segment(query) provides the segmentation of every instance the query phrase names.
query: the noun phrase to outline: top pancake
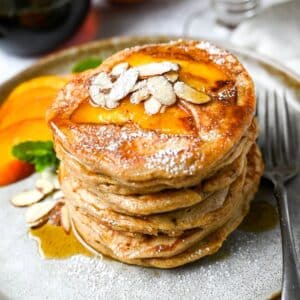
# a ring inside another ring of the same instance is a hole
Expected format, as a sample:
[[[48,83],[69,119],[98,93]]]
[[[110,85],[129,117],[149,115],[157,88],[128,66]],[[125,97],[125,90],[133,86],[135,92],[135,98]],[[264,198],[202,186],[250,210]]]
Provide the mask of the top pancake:
[[[47,120],[53,131],[55,144],[59,144],[90,171],[125,181],[141,182],[153,179],[163,181],[173,178],[184,180],[191,177],[201,180],[224,159],[246,133],[252,121],[255,108],[255,98],[253,84],[247,72],[233,55],[206,42],[190,41],[178,41],[167,44],[148,45],[124,50],[107,59],[99,68],[79,74],[67,84],[47,112]],[[126,96],[117,108],[109,109],[94,107],[89,103],[89,86],[93,77],[100,72],[110,72],[114,66],[122,62],[128,62],[131,67],[162,61],[175,62],[180,66],[179,75],[180,80],[195,88],[204,90],[213,100],[205,104],[192,104],[179,99],[174,105],[167,108],[165,112],[150,116],[145,113],[142,104],[132,105]]]

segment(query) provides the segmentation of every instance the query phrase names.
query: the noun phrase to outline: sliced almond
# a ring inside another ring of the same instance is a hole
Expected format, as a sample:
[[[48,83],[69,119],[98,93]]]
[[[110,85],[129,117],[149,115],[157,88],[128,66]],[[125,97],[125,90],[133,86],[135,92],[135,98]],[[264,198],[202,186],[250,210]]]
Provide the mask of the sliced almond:
[[[136,83],[138,78],[138,72],[137,70],[132,68],[128,70],[121,74],[119,78],[115,81],[109,94],[109,101],[112,102],[116,102],[122,99],[128,95],[129,94]]]
[[[55,171],[51,168],[46,168],[46,169],[39,173],[41,178],[44,179],[48,180],[52,180],[52,179],[57,176],[56,175]]]
[[[117,101],[112,100],[108,98],[107,100],[106,98],[106,102],[105,106],[110,109],[117,108],[115,107],[119,106],[119,102]]]
[[[104,93],[100,92],[100,88],[99,87],[95,85],[91,85],[89,88],[89,94],[91,98],[91,101],[90,101],[93,106],[99,106],[104,107],[106,103],[106,95]]]
[[[47,217],[47,221],[48,223],[56,226],[60,226],[61,224],[61,209],[64,204],[63,202],[58,201],[53,209]]]
[[[174,71],[170,71],[172,72],[169,72],[164,75],[167,79],[169,81],[172,83],[176,82],[179,76],[180,75],[176,72]]]
[[[105,72],[101,72],[93,79],[89,88],[89,92],[91,99],[91,103],[95,106],[99,106],[104,107],[106,103],[106,95],[102,92],[111,89],[113,84],[109,76]]]
[[[48,220],[48,218],[46,217],[44,218],[38,220],[38,221],[30,223],[27,223],[27,224],[30,228],[34,228],[39,226],[47,222]]]
[[[112,68],[111,75],[115,77],[118,77],[123,73],[129,68],[129,64],[127,62],[123,62],[123,63],[118,64]]]
[[[64,195],[62,191],[60,190],[59,190],[52,195],[54,196],[52,196],[54,200],[61,200],[59,199],[64,198]]]
[[[134,92],[141,89],[145,88],[147,85],[147,80],[141,80],[137,82],[132,89],[131,92]]]
[[[151,115],[155,114],[159,112],[162,106],[160,102],[161,101],[159,101],[153,97],[150,97],[149,99],[144,102],[144,107],[147,114]]]
[[[28,224],[34,224],[38,222],[40,220],[44,218],[47,218],[54,207],[55,207],[56,203],[55,201],[45,201],[43,202],[37,203],[28,208],[26,214],[25,219]]]
[[[205,103],[211,100],[211,98],[206,94],[191,87],[183,82],[179,81],[174,84],[174,90],[177,96],[182,99],[189,102],[196,104],[200,104]]]
[[[43,199],[45,195],[40,191],[36,189],[32,189],[34,190],[30,190],[22,192],[14,196],[11,200],[12,204],[18,207],[28,206],[38,202]]]
[[[37,190],[38,190],[44,194],[45,195],[46,195],[52,192],[55,188],[53,182],[50,182],[52,181],[45,179],[41,178],[37,180],[35,185]]]
[[[176,96],[174,92],[172,84],[163,76],[154,76],[156,77],[152,77],[147,80],[147,87],[154,98],[156,98],[161,104],[169,106],[175,103],[176,101]]]
[[[60,183],[58,177],[59,176],[54,176],[53,181],[54,188],[58,190],[59,188],[60,190]]]
[[[47,169],[42,172],[41,173],[41,179],[49,181],[53,184],[55,190],[60,188],[60,185],[57,174],[51,169]]]
[[[43,179],[48,180],[53,182],[57,177],[56,171],[51,168],[47,168],[40,173],[40,177]]]
[[[162,105],[159,112],[162,113],[164,113],[166,110],[167,106],[163,105]]]
[[[68,208],[65,204],[64,206],[62,206],[60,214],[61,217],[60,222],[61,220],[61,224],[63,228],[66,233],[70,233],[71,225],[69,214]]]
[[[132,94],[131,94],[130,98],[130,102],[134,104],[137,104],[149,98],[150,94],[148,89],[145,87],[138,90]]]
[[[159,75],[172,71],[178,71],[179,69],[179,65],[175,63],[171,63],[171,62],[166,61],[164,62],[152,63],[139,66],[135,67],[138,70],[140,78],[141,77],[145,77]]]
[[[101,90],[106,90],[112,88],[113,83],[112,82],[108,74],[104,72],[100,72],[92,81],[91,86],[96,86]]]

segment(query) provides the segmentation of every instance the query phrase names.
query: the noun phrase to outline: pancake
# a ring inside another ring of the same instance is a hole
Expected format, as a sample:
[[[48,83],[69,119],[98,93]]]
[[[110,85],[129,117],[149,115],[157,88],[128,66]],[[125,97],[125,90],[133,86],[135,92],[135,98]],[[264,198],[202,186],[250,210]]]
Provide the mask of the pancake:
[[[76,237],[87,247],[125,263],[162,268],[173,268],[193,261],[217,251],[227,237],[240,223],[249,209],[249,203],[257,190],[263,170],[263,163],[256,141],[258,129],[254,115],[256,102],[253,83],[246,70],[232,54],[204,41],[184,41],[180,40],[172,43],[140,46],[123,50],[108,58],[98,68],[78,74],[63,88],[47,112],[46,119],[53,133],[54,146],[60,162],[59,179]]]
[[[145,195],[147,193],[154,193],[163,190],[173,188],[179,189],[183,187],[188,183],[192,186],[199,185],[200,181],[192,176],[184,182],[172,178],[168,180],[155,180],[151,179],[143,182],[125,182],[120,179],[116,179],[89,171],[85,167],[80,164],[76,158],[68,153],[57,143],[56,150],[58,155],[63,162],[63,165],[66,170],[72,174],[72,176],[87,184],[93,192],[97,193],[101,192],[124,195],[139,194]],[[257,137],[257,125],[255,119],[251,125],[246,134],[241,140],[226,156],[216,169],[211,170],[207,177],[214,177],[215,173],[219,171],[219,175],[224,173],[221,168],[231,167],[230,166],[243,152],[247,152]],[[211,185],[205,185],[205,178],[203,188],[210,192],[214,191],[212,182],[213,178],[211,178]],[[215,177],[216,183],[221,184],[225,187],[226,185],[226,178],[224,178],[224,182],[220,183],[217,176]]]
[[[104,206],[98,205],[93,205],[87,202],[85,198],[79,196],[75,193],[69,193],[65,194],[69,201],[68,202],[76,208],[82,214],[93,218],[97,222],[113,229],[114,230],[155,235],[162,233],[172,236],[177,236],[183,233],[184,230],[190,229],[203,226],[206,224],[206,220],[212,219],[212,212],[210,215],[209,213],[218,209],[227,210],[229,209],[229,203],[234,203],[233,199],[230,199],[225,207],[222,206],[225,201],[228,191],[228,189],[224,189],[213,194],[199,204],[185,209],[181,209],[174,212],[170,212],[166,214],[161,214],[146,216],[131,216],[115,212]],[[222,217],[221,212],[218,212],[217,217]]]
[[[249,202],[253,197],[258,188],[260,178],[263,171],[263,165],[260,153],[257,147],[253,147],[251,150],[251,155],[253,158],[253,162],[249,165],[242,193],[238,194],[241,200],[239,206],[225,224],[206,236],[205,238],[187,248],[178,244],[184,243],[186,239],[178,239],[171,245],[175,245],[176,250],[172,252],[172,248],[170,245],[162,247],[156,246],[155,250],[159,249],[158,254],[156,252],[154,255],[159,255],[161,257],[151,258],[135,258],[124,256],[122,251],[116,251],[115,247],[113,249],[102,243],[100,237],[101,233],[94,229],[98,227],[87,225],[78,218],[73,219],[74,230],[79,240],[87,247],[91,247],[96,251],[126,263],[161,268],[172,268],[186,264],[196,260],[204,256],[213,254],[219,249],[224,241],[230,233],[238,226],[249,209]],[[201,232],[191,233],[195,236],[201,236]],[[165,251],[169,253],[165,258],[163,254],[159,253]],[[186,248],[187,249],[178,254],[178,248],[182,249]],[[187,244],[193,244],[194,240],[190,239]],[[134,252],[135,257],[141,254]],[[152,252],[147,254],[153,255]],[[139,251],[142,248],[138,247]]]
[[[245,166],[245,153],[243,153],[230,165],[225,167],[212,177],[195,187],[175,190],[166,190],[162,192],[142,195],[129,195],[127,196],[103,192],[95,189],[83,181],[74,178],[74,172],[68,171],[62,162],[60,169],[60,176],[62,184],[62,188],[65,194],[76,193],[75,198],[79,197],[83,198],[92,205],[96,206],[99,205],[103,208],[109,208],[113,211],[130,215],[147,215],[172,211],[182,208],[189,207],[202,201],[214,192],[228,188],[237,178],[241,174],[243,169]]]
[[[162,258],[148,258],[138,259],[126,258],[118,256],[115,251],[112,250],[104,245],[99,241],[97,233],[89,226],[77,220],[73,220],[72,224],[74,233],[78,240],[89,250],[97,254],[103,254],[116,260],[129,264],[166,269],[174,268],[180,266],[193,262],[208,255],[211,255],[218,251],[224,241],[230,233],[238,227],[246,213],[248,204],[246,204],[244,208],[237,212],[234,217],[221,227],[193,246],[178,254],[173,256]]]
[[[160,234],[156,236],[147,234],[130,233],[130,231],[119,231],[107,226],[103,226],[94,216],[85,214],[79,209],[73,206],[71,200],[68,203],[73,220],[84,224],[91,228],[97,228],[97,239],[104,245],[112,250],[117,255],[123,258],[136,258],[159,257],[167,257],[175,255],[182,252],[196,243],[225,223],[228,220],[235,210],[236,206],[233,205],[231,210],[227,209],[227,214],[223,216],[224,215],[214,214],[219,217],[205,227],[197,228],[194,230],[186,230],[181,232],[180,235],[172,236],[164,234]],[[240,205],[239,197],[235,196],[236,201],[232,201],[237,205]],[[239,188],[235,191],[240,193],[242,190],[242,185],[238,184]],[[148,221],[145,225],[149,223]]]
[[[179,41],[168,44],[150,45],[123,50],[109,58],[98,68],[78,75],[65,86],[47,113],[47,120],[54,133],[55,148],[61,146],[91,172],[116,179],[122,182],[143,182],[155,180],[155,185],[168,181],[168,188],[177,187],[191,186],[213,171],[238,143],[250,127],[255,109],[255,98],[253,84],[246,70],[233,55],[206,42],[188,41]],[[110,72],[115,65],[126,62],[133,68],[151,62],[166,61],[180,65],[179,78],[193,86],[201,86],[212,100],[208,104],[198,105],[179,101],[174,105],[167,108],[164,113],[152,116],[146,115],[140,105],[131,105],[128,98],[124,98],[120,107],[110,110],[89,105],[90,98],[89,89],[92,79],[100,72]],[[169,122],[168,116],[173,116]],[[60,159],[60,151],[57,152]]]
[[[109,222],[105,224],[107,216],[103,216],[99,210],[95,212],[83,209],[75,205],[73,201],[68,201],[75,223],[81,222],[87,225],[91,228],[97,228],[97,232],[98,240],[107,247],[111,248],[119,256],[133,258],[151,257],[167,257],[171,255],[175,255],[202,239],[208,234],[225,224],[235,213],[238,207],[242,206],[244,201],[243,193],[253,185],[257,186],[263,168],[262,167],[261,157],[256,155],[249,156],[249,165],[247,171],[249,188],[243,179],[246,173],[246,168],[244,174],[233,184],[223,205],[218,204],[216,209],[212,208],[216,202],[212,199],[203,201],[200,205],[182,211],[180,210],[173,213],[151,216],[144,219],[134,219],[130,217],[114,215]],[[152,228],[159,229],[159,233],[165,233],[155,236],[149,237],[149,234],[158,234]],[[183,230],[179,235],[174,237],[174,232],[179,229]],[[141,228],[148,234],[136,234]],[[251,152],[252,154],[257,152],[256,145]],[[119,228],[123,220],[123,228]],[[203,204],[211,205],[211,207],[207,207]],[[166,229],[169,231],[163,231],[162,228]],[[171,234],[164,235],[170,231]],[[128,226],[130,221],[132,226]],[[160,249],[158,253],[155,249]]]
[[[166,213],[139,217],[130,216],[118,213],[99,205],[90,205],[82,198],[78,197],[76,193],[64,193],[68,199],[70,204],[83,214],[91,216],[100,224],[106,225],[115,230],[120,230],[130,232],[137,232],[154,235],[162,233],[172,236],[181,234],[186,230],[202,227],[203,228],[212,224],[216,224],[230,213],[234,208],[238,199],[235,194],[239,194],[242,189],[243,182],[240,178],[233,183],[231,187],[218,191],[200,203],[190,207]],[[243,170],[245,174],[246,169]]]

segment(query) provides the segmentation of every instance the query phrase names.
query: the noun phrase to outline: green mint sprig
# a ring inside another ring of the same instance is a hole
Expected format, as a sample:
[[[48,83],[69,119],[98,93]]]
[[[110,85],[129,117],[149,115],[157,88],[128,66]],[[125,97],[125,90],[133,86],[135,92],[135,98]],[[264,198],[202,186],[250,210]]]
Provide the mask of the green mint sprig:
[[[59,162],[57,158],[54,150],[52,141],[26,141],[13,146],[12,151],[13,156],[20,160],[27,162],[34,165],[36,172],[40,172],[49,167],[56,169],[58,168]]]
[[[77,73],[82,72],[86,70],[98,67],[102,62],[102,59],[95,57],[91,57],[82,60],[78,62],[73,66],[72,71],[73,73]]]

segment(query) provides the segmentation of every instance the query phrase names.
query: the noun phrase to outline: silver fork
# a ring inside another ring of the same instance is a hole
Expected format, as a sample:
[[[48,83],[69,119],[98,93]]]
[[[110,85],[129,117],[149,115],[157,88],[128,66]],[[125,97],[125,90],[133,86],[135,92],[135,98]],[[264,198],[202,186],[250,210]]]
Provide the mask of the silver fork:
[[[261,132],[258,141],[261,147],[265,164],[265,172],[264,176],[274,184],[274,194],[278,204],[280,219],[282,242],[283,264],[282,291],[282,300],[289,300],[300,299],[300,280],[299,267],[291,225],[288,198],[285,186],[285,183],[297,175],[300,171],[300,155],[299,134],[298,129],[291,114],[287,101],[286,93],[281,94],[265,90],[261,90],[258,96],[258,104],[257,115],[259,120]]]

